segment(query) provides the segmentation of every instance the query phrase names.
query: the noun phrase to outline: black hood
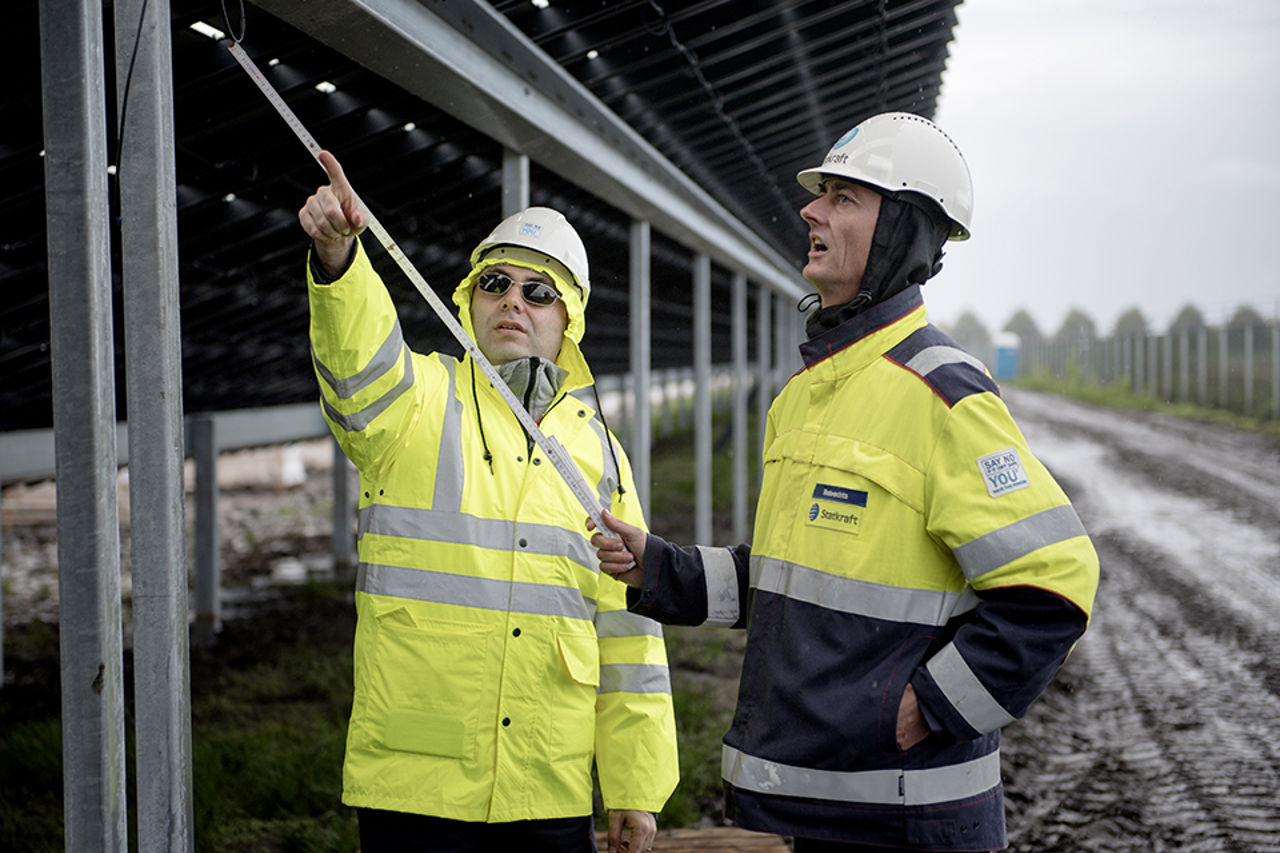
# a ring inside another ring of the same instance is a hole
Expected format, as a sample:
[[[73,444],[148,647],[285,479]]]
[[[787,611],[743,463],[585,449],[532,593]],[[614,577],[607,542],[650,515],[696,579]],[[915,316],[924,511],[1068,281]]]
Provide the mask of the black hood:
[[[914,284],[922,284],[941,270],[944,245],[950,233],[950,223],[940,212],[933,209],[931,202],[912,193],[882,194],[882,201],[865,272],[859,292],[852,300],[843,304],[823,307],[810,314],[806,320],[806,333],[810,339],[835,327],[870,307],[881,303]]]

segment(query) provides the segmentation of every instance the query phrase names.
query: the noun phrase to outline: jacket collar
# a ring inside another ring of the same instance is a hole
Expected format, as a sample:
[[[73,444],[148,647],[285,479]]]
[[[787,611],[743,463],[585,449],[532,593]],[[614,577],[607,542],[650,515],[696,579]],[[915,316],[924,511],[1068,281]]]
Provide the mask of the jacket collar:
[[[877,331],[895,323],[924,305],[919,285],[912,285],[884,302],[878,304],[837,326],[801,344],[799,348],[806,368],[811,366],[853,345]]]

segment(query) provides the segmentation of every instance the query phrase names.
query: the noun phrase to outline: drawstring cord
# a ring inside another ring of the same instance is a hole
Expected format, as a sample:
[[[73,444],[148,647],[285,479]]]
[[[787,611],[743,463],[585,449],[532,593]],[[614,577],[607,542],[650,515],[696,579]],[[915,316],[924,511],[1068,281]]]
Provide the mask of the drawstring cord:
[[[612,438],[596,386],[593,382],[591,386],[595,400],[597,411],[605,430],[606,441],[614,465],[617,478],[617,490],[620,497],[627,493],[625,488],[622,484],[620,467],[614,450]]]
[[[487,445],[476,388],[475,371],[475,366],[473,361],[470,366],[471,382],[471,388],[476,412],[477,422],[482,443],[484,450],[483,459],[488,465],[493,476],[494,474],[492,455]]]
[[[606,441],[617,479],[617,493],[621,496],[627,495],[627,491],[622,483],[620,466],[614,449],[612,437],[596,386],[593,382],[591,386],[595,401],[597,411],[605,430]],[[477,423],[484,451],[483,458],[488,465],[492,475],[495,474],[493,467],[492,455],[487,445],[476,387],[475,366],[472,362],[470,371],[471,381],[471,387],[476,413]],[[532,438],[527,436],[528,441],[532,444]]]

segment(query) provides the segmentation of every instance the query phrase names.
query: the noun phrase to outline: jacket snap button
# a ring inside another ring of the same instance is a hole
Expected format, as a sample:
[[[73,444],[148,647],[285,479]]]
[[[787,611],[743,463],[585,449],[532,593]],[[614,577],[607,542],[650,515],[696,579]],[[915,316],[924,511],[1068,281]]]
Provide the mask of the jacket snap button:
[[[522,537],[519,541],[519,546],[523,548],[528,546],[527,545],[527,540],[523,538]]]
[[[587,416],[585,410],[579,410],[577,414],[580,418]]]
[[[502,724],[505,728],[505,726],[509,726],[511,721],[510,718],[505,718],[502,720]]]
[[[522,462],[524,461],[523,456],[517,456],[517,462]]]
[[[515,628],[512,633],[514,637],[519,637],[521,634],[521,629],[519,628]]]
[[[540,465],[541,463],[541,459],[539,458],[535,458],[532,460],[534,465]]]

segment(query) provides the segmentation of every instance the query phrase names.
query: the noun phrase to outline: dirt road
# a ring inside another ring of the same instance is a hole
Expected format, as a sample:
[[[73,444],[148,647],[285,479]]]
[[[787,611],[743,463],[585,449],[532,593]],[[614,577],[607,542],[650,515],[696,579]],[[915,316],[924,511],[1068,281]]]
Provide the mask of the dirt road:
[[[1031,446],[1068,490],[1101,555],[1102,579],[1092,625],[1053,687],[1024,720],[1006,730],[1005,762],[1012,850],[1030,851],[1280,851],[1280,443],[1236,430],[1152,415],[1122,414],[1028,392],[1010,391],[1005,395]]]

